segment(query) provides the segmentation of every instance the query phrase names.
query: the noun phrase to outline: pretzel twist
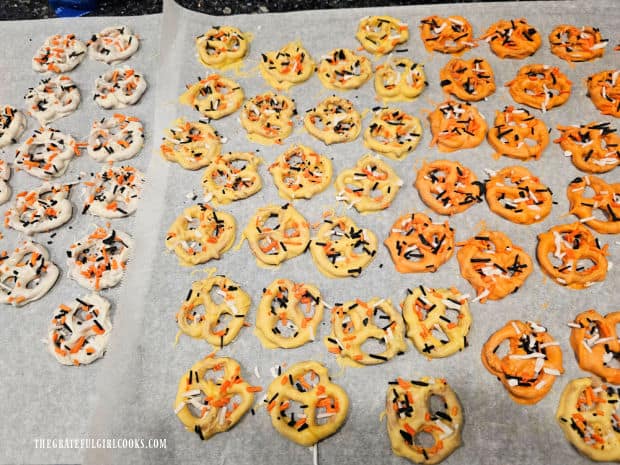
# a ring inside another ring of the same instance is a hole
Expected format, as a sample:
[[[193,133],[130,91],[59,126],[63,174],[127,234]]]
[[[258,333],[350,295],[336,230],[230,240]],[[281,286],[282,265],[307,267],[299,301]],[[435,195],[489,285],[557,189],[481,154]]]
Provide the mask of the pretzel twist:
[[[517,103],[524,104],[530,107],[542,110],[543,113],[566,102],[570,96],[572,83],[568,79],[557,67],[551,67],[547,65],[539,64],[533,64],[521,67],[515,78],[506,84],[512,97]]]
[[[204,116],[211,119],[220,119],[235,112],[241,107],[244,97],[244,92],[238,83],[232,80],[217,74],[211,74],[195,83],[187,86],[187,90],[179,97],[179,102],[193,108]]]
[[[139,37],[133,33],[129,27],[125,26],[116,26],[106,28],[91,37],[87,44],[90,58],[112,65],[117,64],[128,59],[138,50],[140,41]]]
[[[570,203],[569,209],[569,213],[578,217],[580,222],[585,224],[596,231],[603,234],[616,234],[620,233],[620,183],[608,184],[602,179],[595,176],[588,175],[573,179],[567,189],[567,196]],[[602,220],[595,217],[592,212],[599,209],[607,220]],[[587,188],[593,192],[590,196],[585,194]]]
[[[446,220],[444,223],[433,223],[429,217],[421,213],[404,214],[396,220],[391,229],[389,235],[384,242],[390,253],[392,259],[398,272],[405,273],[434,272],[452,256],[454,249],[454,231]]]
[[[452,58],[440,72],[440,84],[444,92],[451,94],[460,99],[469,102],[482,100],[494,93],[496,89],[493,70],[490,65],[486,60],[479,58],[473,58],[469,60],[465,60],[458,58]]]
[[[177,324],[182,332],[194,338],[202,339],[215,347],[221,348],[231,343],[237,336],[245,322],[245,318],[250,309],[251,301],[250,296],[236,283],[224,276],[219,276],[193,282],[186,298],[176,316]]]
[[[267,145],[274,144],[281,144],[283,140],[291,134],[293,127],[292,117],[297,114],[294,103],[289,97],[268,92],[267,93],[258,95],[248,100],[243,106],[240,118],[241,124],[248,133],[248,138],[252,141]]]
[[[601,247],[598,241],[584,225],[579,223],[559,225],[553,227],[549,230],[538,235],[537,256],[541,269],[557,283],[575,289],[584,289],[599,281],[604,281],[608,270],[607,251],[607,245]],[[585,261],[589,261],[591,264],[581,265]]]
[[[543,326],[531,321],[525,322],[517,320],[512,320],[492,335],[483,346],[481,355],[482,361],[486,369],[500,380],[508,392],[512,400],[520,404],[535,404],[544,398],[551,389],[557,377],[563,373],[562,354],[559,343],[555,341]],[[507,340],[509,347],[507,353],[498,355],[499,347]]]
[[[487,125],[484,118],[475,107],[467,103],[462,103],[451,100],[448,100],[438,105],[428,116],[433,137],[430,146],[432,147],[436,145],[439,152],[450,152],[462,149],[472,148],[477,146],[484,140],[487,130]]]
[[[401,160],[418,145],[422,135],[422,127],[419,119],[399,109],[391,108],[384,108],[376,111],[369,125],[366,129],[363,136],[365,146],[372,150],[395,160]]]
[[[333,96],[327,98],[321,102],[314,108],[307,111],[304,120],[304,126],[309,133],[323,142],[328,145],[335,143],[339,143],[352,141],[357,138],[361,130],[361,116],[355,109],[350,101],[339,97]]]
[[[204,167],[208,165],[220,154],[221,146],[221,140],[214,128],[208,124],[198,121],[187,121],[183,118],[178,118],[173,123],[172,127],[166,129],[160,149],[162,157],[170,161],[178,163],[182,167],[189,170],[196,170]]]
[[[93,215],[108,218],[121,218],[133,214],[137,209],[144,182],[144,175],[138,170],[130,166],[108,167],[95,175],[92,181],[85,182],[85,195],[86,199],[81,214],[88,212]]]
[[[48,180],[62,176],[66,171],[70,162],[74,155],[79,155],[79,148],[74,138],[55,129],[47,127],[42,127],[34,131],[34,133],[16,150],[15,165],[19,167],[31,175],[44,180]]]
[[[420,95],[427,85],[423,64],[414,62],[407,58],[394,58],[390,56],[384,63],[376,67],[374,86],[377,94],[383,101],[411,101]]]
[[[331,310],[331,333],[323,340],[329,352],[338,356],[339,360],[344,360],[354,366],[374,365],[384,363],[407,350],[407,345],[404,339],[405,326],[401,315],[393,306],[390,299],[373,298],[368,301],[356,300],[346,302],[341,305],[335,304]],[[364,349],[363,344],[373,340],[383,345],[384,349],[376,353],[371,353]]]
[[[15,144],[25,129],[27,124],[24,114],[16,108],[9,105],[6,105],[0,108],[0,148],[4,147],[11,144]]]
[[[167,233],[165,241],[167,249],[174,251],[182,265],[190,266],[207,262],[212,259],[218,259],[233,245],[236,229],[235,220],[233,216],[225,212],[217,211],[207,204],[198,204],[187,208],[183,212],[173,223]]]
[[[520,160],[527,161],[534,159],[539,159],[549,142],[549,132],[544,121],[533,116],[528,110],[507,105],[502,112],[497,111],[494,124],[489,130],[487,138],[489,143],[497,152],[493,156],[497,158],[502,155]]]
[[[147,88],[147,83],[143,75],[137,72],[131,67],[126,66],[110,70],[99,76],[95,82],[95,89],[94,100],[101,108],[108,109],[113,109],[124,108],[131,105],[135,105],[141,98]]]
[[[273,426],[284,437],[302,446],[311,446],[335,433],[345,421],[348,410],[349,402],[346,392],[338,385],[331,382],[327,369],[320,363],[313,361],[307,361],[294,364],[271,383],[267,392],[266,407]]]
[[[211,195],[215,204],[223,205],[235,201],[247,198],[258,192],[262,187],[262,181],[257,169],[262,160],[251,152],[235,152],[216,156],[204,171],[202,178],[202,184],[205,195]]]
[[[92,125],[88,140],[87,151],[92,158],[99,162],[110,162],[123,161],[132,158],[139,153],[144,144],[144,129],[140,120],[135,117],[130,117],[117,113],[111,118],[105,118],[95,121]]]
[[[617,78],[620,76],[620,69],[608,70],[600,72],[588,77],[587,82],[587,96],[589,96],[595,106],[602,114],[620,118],[620,79]]]
[[[408,40],[409,36],[408,25],[393,17],[392,16],[369,16],[365,17],[360,20],[356,34],[357,39],[365,50],[376,55],[382,55],[390,53],[398,45],[404,43]]]
[[[259,63],[259,69],[265,80],[273,87],[278,90],[288,90],[293,86],[306,81],[311,77],[315,69],[315,63],[309,53],[303,46],[300,41],[294,41],[289,43],[279,50],[267,52],[261,55],[262,59]]]
[[[526,20],[522,19],[506,20],[501,20],[491,25],[481,39],[489,43],[492,52],[500,58],[507,58],[522,59],[532,55],[540,48],[542,41],[537,29],[528,24]]]
[[[304,198],[308,199],[325,190],[331,181],[333,170],[330,160],[326,157],[315,152],[308,147],[301,145],[295,145],[279,155],[269,167],[269,171],[272,175],[280,196],[287,200]]]
[[[372,76],[372,68],[369,59],[361,55],[355,54],[352,50],[339,48],[331,51],[320,60],[317,72],[320,80],[326,88],[336,90],[349,90],[358,88],[364,84]]]
[[[590,61],[603,56],[605,48],[608,43],[608,39],[603,39],[598,28],[586,26],[579,28],[575,26],[563,24],[554,28],[549,35],[549,40],[551,48],[551,52],[557,56],[569,62],[579,62]]]
[[[558,126],[557,129],[561,132],[561,136],[555,140],[564,151],[564,156],[570,156],[573,163],[579,170],[591,173],[602,173],[610,171],[620,164],[620,137],[616,133],[617,129],[611,127],[609,122],[593,122],[588,124],[577,126]]]
[[[78,88],[70,77],[65,75],[58,75],[41,80],[37,86],[29,88],[24,98],[26,107],[29,115],[34,116],[42,127],[54,121],[67,116],[76,111],[81,100],[80,92]]]
[[[20,192],[16,196],[15,205],[6,211],[4,225],[29,235],[48,231],[58,228],[71,219],[73,208],[69,199],[70,185],[54,185],[46,183],[33,190]]]
[[[8,181],[11,175],[11,169],[7,162],[0,159],[0,205],[1,205],[7,202],[11,196],[12,191],[10,186],[7,181]]]
[[[196,47],[200,62],[207,67],[223,69],[240,62],[244,58],[248,51],[249,47],[249,43],[247,35],[235,27],[229,26],[216,26],[196,38]]]
[[[427,51],[429,52],[436,51],[443,53],[456,54],[461,53],[478,45],[474,42],[472,25],[466,19],[461,16],[450,16],[445,18],[437,16],[430,16],[421,20],[420,31],[421,38]]]

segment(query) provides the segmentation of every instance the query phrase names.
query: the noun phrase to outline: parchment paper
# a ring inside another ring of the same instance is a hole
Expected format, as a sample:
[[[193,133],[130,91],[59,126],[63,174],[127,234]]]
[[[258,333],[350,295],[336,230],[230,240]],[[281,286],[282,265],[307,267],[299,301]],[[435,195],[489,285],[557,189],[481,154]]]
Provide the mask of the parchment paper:
[[[166,437],[166,450],[87,450],[85,463],[284,464],[311,464],[312,453],[276,434],[263,408],[245,417],[234,429],[202,443],[196,435],[186,432],[172,410],[178,382],[189,367],[213,350],[205,342],[182,337],[177,347],[173,344],[177,328],[174,317],[192,282],[207,276],[201,270],[211,267],[241,284],[254,300],[248,320],[253,323],[262,288],[278,277],[317,284],[328,303],[358,298],[389,297],[397,305],[405,296],[406,288],[421,284],[435,287],[456,285],[462,292],[475,293],[459,273],[455,256],[435,274],[402,275],[396,272],[385,247],[381,245],[377,257],[358,279],[329,280],[313,266],[309,252],[273,270],[259,268],[245,243],[239,251],[231,250],[219,261],[190,269],[179,266],[176,256],[165,251],[164,233],[181,210],[194,202],[185,196],[193,190],[201,199],[200,172],[189,172],[154,155],[149,169],[150,185],[138,216],[136,256],[121,297],[125,312],[118,315],[112,347],[99,377],[100,395],[90,431],[96,436]],[[392,454],[381,415],[388,381],[396,377],[445,376],[458,395],[464,408],[463,445],[445,463],[519,464],[524,463],[574,464],[588,462],[571,448],[555,421],[555,413],[560,393],[569,380],[587,374],[579,370],[569,346],[567,322],[580,312],[595,305],[603,313],[618,310],[618,268],[611,269],[605,282],[583,291],[569,290],[547,280],[537,266],[521,290],[500,301],[471,305],[474,319],[467,349],[447,359],[428,361],[412,347],[405,355],[375,367],[342,370],[321,342],[329,331],[329,314],[325,315],[315,342],[295,350],[264,350],[250,328],[243,328],[237,340],[219,353],[241,361],[246,379],[266,389],[271,381],[270,367],[314,358],[325,363],[351,398],[348,420],[338,433],[318,445],[320,464],[408,463]],[[316,60],[335,47],[358,48],[354,35],[359,19],[368,14],[390,14],[410,24],[411,35],[405,55],[425,64],[430,86],[417,101],[396,105],[424,119],[425,135],[414,153],[401,162],[388,161],[405,181],[390,209],[365,216],[346,210],[358,224],[372,229],[382,242],[395,218],[410,211],[428,211],[411,184],[422,159],[432,160],[446,157],[462,161],[485,180],[484,167],[496,169],[518,163],[510,159],[493,160],[490,145],[445,155],[427,147],[431,139],[424,112],[444,99],[439,84],[438,71],[452,57],[426,54],[416,29],[420,19],[430,14],[463,14],[473,23],[476,37],[497,19],[526,17],[541,33],[545,44],[532,59],[500,61],[484,44],[465,55],[486,57],[495,71],[498,92],[477,106],[491,123],[496,111],[513,102],[504,86],[526,62],[556,65],[575,83],[569,103],[542,116],[549,126],[605,120],[585,96],[584,77],[618,64],[618,55],[609,49],[602,60],[571,66],[550,54],[546,35],[560,23],[595,24],[612,45],[617,43],[618,10],[611,0],[593,4],[566,2],[447,5],[319,11],[217,18],[187,11],[170,2],[165,3],[155,134],[160,135],[178,115],[198,119],[200,114],[176,102],[186,85],[209,73],[197,60],[193,39],[215,25],[233,25],[254,35],[243,75],[225,72],[241,84],[248,98],[270,89],[256,70],[261,52],[277,49],[293,39],[300,39]],[[520,406],[511,401],[502,385],[481,366],[480,349],[488,337],[511,319],[539,320],[562,345],[566,371],[546,398],[534,406]],[[476,234],[481,221],[505,233],[535,258],[536,235],[556,224],[573,222],[567,215],[566,185],[579,173],[552,143],[540,160],[525,165],[551,187],[558,203],[545,221],[532,226],[517,226],[491,213],[484,203],[450,219],[459,241]],[[352,165],[366,151],[360,138],[351,143],[325,146],[302,130],[301,120],[295,122],[296,131],[280,146],[266,147],[248,142],[236,114],[211,124],[228,139],[223,151],[256,150],[266,160],[260,171],[265,185],[258,195],[222,208],[235,215],[240,232],[256,208],[271,203],[282,204],[266,167],[285,149],[295,143],[305,144],[333,159],[335,174]],[[329,94],[315,77],[289,91],[301,115]],[[321,212],[335,204],[334,187],[310,200],[294,203],[310,223],[320,220]],[[357,90],[337,93],[351,99],[359,111],[378,105],[371,82]],[[616,237],[600,237],[604,243],[610,243],[610,259],[617,262],[620,255]],[[607,180],[617,179],[617,171],[601,176]],[[256,366],[261,376],[253,375]]]
[[[74,463],[80,461],[79,449],[35,449],[35,439],[87,438],[88,420],[93,411],[97,394],[97,375],[103,368],[100,360],[90,365],[77,368],[62,366],[47,351],[46,345],[40,341],[46,337],[53,313],[61,303],[70,303],[74,298],[90,293],[68,277],[65,252],[72,243],[94,229],[95,225],[105,225],[106,219],[81,214],[84,199],[82,186],[74,185],[70,196],[74,209],[73,218],[58,230],[36,235],[32,238],[49,249],[52,261],[62,270],[59,279],[51,291],[40,300],[21,308],[6,306],[0,309],[0,408],[2,423],[0,430],[0,463]],[[128,25],[141,37],[140,49],[125,63],[143,73],[149,85],[139,104],[119,111],[140,118],[145,128],[145,146],[137,156],[114,166],[129,164],[145,173],[151,151],[157,60],[161,14],[152,16],[37,20],[33,21],[3,22],[0,26],[0,37],[3,45],[0,57],[0,102],[24,109],[23,97],[29,87],[37,85],[42,76],[31,69],[32,56],[49,35],[74,32],[82,41],[87,41],[91,35],[109,26]],[[101,109],[93,100],[95,79],[108,69],[108,65],[86,57],[78,67],[69,73],[81,91],[81,102],[76,112],[49,125],[72,135],[78,141],[86,141],[93,121],[113,115],[117,111]],[[75,182],[82,172],[86,173],[85,181],[105,166],[92,159],[84,150],[81,157],[72,160],[66,173],[52,182]],[[2,213],[12,205],[17,193],[40,185],[42,181],[24,172],[14,172],[9,182],[12,189],[12,199],[0,208]],[[112,302],[111,317],[114,332],[118,315],[130,309],[118,305],[120,287],[104,291],[100,294]],[[12,250],[20,236],[15,231],[2,227],[1,250]],[[111,220],[113,226],[132,235],[135,218]],[[0,156],[10,163],[14,160],[17,144],[0,150]],[[26,140],[39,125],[34,118],[28,117],[28,127],[18,142]]]

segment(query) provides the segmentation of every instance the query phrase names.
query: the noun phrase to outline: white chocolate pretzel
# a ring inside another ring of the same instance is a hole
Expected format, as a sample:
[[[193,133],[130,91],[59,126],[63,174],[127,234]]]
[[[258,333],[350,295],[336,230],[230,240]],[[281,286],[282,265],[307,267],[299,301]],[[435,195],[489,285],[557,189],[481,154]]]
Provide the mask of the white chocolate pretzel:
[[[47,38],[43,44],[38,50],[32,60],[32,66],[34,70],[41,73],[46,72],[62,73],[70,71],[79,65],[86,55],[86,45],[72,34],[63,35],[57,34]]]
[[[91,131],[88,140],[87,150],[89,155],[98,162],[111,162],[127,160],[133,157],[140,151],[144,144],[144,129],[142,124],[138,118],[128,116],[121,114],[114,114],[112,118],[104,118],[92,124]]]
[[[144,181],[144,176],[140,171],[130,166],[123,166],[119,167],[107,167],[95,175],[92,181],[85,182],[85,188],[86,200],[82,211],[83,215],[87,212],[93,215],[106,218],[119,218],[128,216],[135,212],[137,208]]]
[[[99,290],[116,286],[122,278],[134,241],[125,233],[112,229],[107,229],[99,226],[95,231],[70,246],[67,252],[68,259],[69,275],[81,286],[91,290]]]
[[[11,189],[7,181],[10,178],[11,172],[10,166],[4,160],[0,159],[0,205],[4,204],[11,196]]]
[[[53,185],[46,182],[34,190],[21,192],[16,195],[15,205],[5,212],[5,225],[28,235],[53,230],[63,225],[71,219],[73,208],[69,199],[70,185]]]
[[[110,70],[99,76],[95,82],[95,90],[94,101],[101,107],[105,109],[110,109],[123,108],[137,103],[147,88],[147,83],[143,75],[137,72],[132,68],[126,66]]]
[[[89,52],[89,56],[93,59],[109,64],[116,64],[126,60],[136,52],[139,46],[139,40],[138,36],[134,35],[129,27],[125,26],[107,27],[97,34],[94,34],[88,42]]]
[[[71,78],[65,75],[59,75],[41,80],[37,86],[29,89],[24,98],[30,115],[37,119],[40,125],[44,126],[56,120],[67,116],[76,110],[81,100],[80,93],[77,87]]]
[[[93,293],[76,299],[70,305],[60,304],[51,321],[51,327],[48,333],[47,344],[48,350],[61,364],[78,366],[84,364],[89,364],[104,355],[112,326],[109,317],[110,302],[97,294]]]
[[[15,108],[7,105],[0,109],[0,148],[16,143],[18,139],[23,132],[27,125],[25,116]]]
[[[61,176],[65,173],[69,163],[75,154],[79,154],[79,148],[75,140],[70,136],[52,128],[44,127],[34,131],[33,135],[24,142],[17,150],[14,164],[37,178],[47,180]]]
[[[9,257],[7,250],[0,253],[0,303],[9,304],[19,307],[41,298],[48,292],[57,280],[59,273],[57,266],[50,260],[48,251],[41,245],[30,241],[26,241],[19,245]]]

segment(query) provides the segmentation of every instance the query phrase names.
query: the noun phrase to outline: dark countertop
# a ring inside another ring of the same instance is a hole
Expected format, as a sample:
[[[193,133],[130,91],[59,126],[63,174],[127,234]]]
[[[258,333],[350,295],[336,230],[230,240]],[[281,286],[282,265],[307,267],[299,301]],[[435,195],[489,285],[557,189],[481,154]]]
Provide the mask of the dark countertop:
[[[313,9],[348,8],[374,6],[387,6],[435,3],[472,2],[481,0],[177,0],[178,3],[187,8],[215,15],[223,15],[253,13],[259,13]],[[99,0],[97,8],[88,16],[113,16],[136,15],[159,13],[162,11],[162,0]],[[54,13],[50,7],[47,0],[5,0],[0,11],[0,20],[36,19],[54,17]]]

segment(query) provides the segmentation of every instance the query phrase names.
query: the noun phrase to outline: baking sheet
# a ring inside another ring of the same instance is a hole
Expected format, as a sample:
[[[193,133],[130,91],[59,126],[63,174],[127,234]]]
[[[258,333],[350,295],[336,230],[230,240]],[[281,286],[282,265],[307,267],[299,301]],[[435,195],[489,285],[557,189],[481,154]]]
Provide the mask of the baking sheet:
[[[183,336],[176,347],[173,342],[178,329],[173,318],[192,282],[207,276],[202,270],[212,267],[236,281],[252,296],[253,304],[248,320],[253,324],[262,288],[278,277],[317,284],[326,302],[340,302],[354,298],[389,297],[396,305],[404,298],[407,286],[457,286],[463,293],[476,294],[459,273],[455,256],[435,274],[397,274],[386,249],[381,244],[376,258],[358,279],[330,280],[314,267],[309,253],[284,263],[278,270],[258,268],[246,244],[225,254],[221,260],[191,268],[180,267],[175,255],[165,252],[164,237],[169,224],[193,201],[187,197],[193,190],[201,199],[200,172],[189,172],[154,155],[149,170],[151,181],[138,217],[136,258],[127,278],[121,305],[131,310],[118,315],[112,346],[98,378],[99,400],[90,430],[96,436],[167,438],[166,450],[95,449],[84,452],[85,463],[311,464],[313,452],[290,442],[275,432],[263,408],[249,414],[232,430],[202,443],[196,435],[186,432],[172,410],[178,381],[189,367],[213,350],[204,342]],[[618,310],[618,266],[610,271],[605,282],[583,291],[572,291],[549,281],[537,266],[521,290],[497,302],[472,304],[473,325],[468,337],[470,347],[447,359],[428,361],[411,346],[407,354],[375,367],[341,369],[321,341],[329,333],[329,315],[326,311],[315,342],[293,350],[266,350],[249,327],[242,330],[237,340],[218,353],[241,361],[246,379],[266,389],[271,381],[270,367],[310,359],[324,362],[351,400],[348,419],[339,432],[319,444],[319,463],[408,463],[392,454],[384,424],[380,420],[388,381],[398,376],[414,378],[426,375],[446,377],[464,406],[463,445],[445,463],[519,464],[524,463],[570,464],[588,462],[570,447],[554,418],[560,393],[569,380],[587,374],[579,370],[568,343],[569,329],[566,324],[578,313],[596,304],[602,313]],[[513,102],[504,86],[526,62],[557,65],[575,83],[569,103],[542,116],[549,127],[605,120],[585,96],[584,77],[618,64],[618,54],[609,49],[602,60],[571,66],[550,54],[546,37],[560,23],[593,24],[615,45],[619,13],[612,0],[591,4],[568,2],[442,5],[320,11],[243,16],[213,17],[185,10],[170,1],[165,3],[155,134],[160,135],[177,116],[198,119],[199,113],[176,102],[186,85],[209,73],[197,60],[193,39],[215,25],[234,25],[254,36],[243,74],[223,73],[241,83],[247,98],[270,89],[256,70],[262,52],[278,49],[289,41],[300,39],[316,61],[334,47],[358,48],[354,35],[359,19],[369,14],[390,14],[410,24],[411,35],[405,55],[425,64],[429,87],[416,102],[396,104],[423,119],[425,133],[417,149],[402,162],[389,161],[405,182],[389,210],[363,216],[352,210],[344,210],[360,225],[371,228],[382,242],[395,218],[409,211],[428,211],[411,184],[422,160],[455,159],[472,168],[481,179],[485,178],[484,168],[496,169],[518,163],[508,158],[493,160],[491,148],[485,141],[477,148],[445,155],[428,146],[431,139],[424,112],[443,100],[437,74],[451,57],[424,51],[417,29],[420,19],[431,14],[462,14],[473,23],[476,37],[497,19],[525,17],[539,29],[545,43],[535,56],[524,60],[499,60],[484,44],[465,55],[486,57],[494,69],[499,90],[485,102],[475,105],[492,122],[495,110]],[[533,406],[521,406],[511,401],[502,385],[481,366],[480,351],[488,336],[511,319],[539,320],[562,345],[566,372],[545,399]],[[490,212],[484,203],[450,219],[458,241],[474,236],[483,220],[489,228],[503,231],[535,258],[536,235],[556,224],[572,222],[564,192],[569,181],[580,174],[554,143],[549,146],[541,159],[525,165],[552,188],[557,204],[548,218],[533,226],[517,226]],[[298,118],[293,134],[280,146],[267,147],[248,142],[236,114],[211,123],[227,140],[222,151],[256,150],[266,160],[259,170],[265,185],[257,195],[221,208],[237,217],[238,237],[254,210],[263,205],[282,202],[266,169],[275,157],[295,142],[307,145],[332,159],[335,173],[351,166],[366,150],[360,138],[351,143],[325,146],[304,131]],[[316,75],[310,81],[289,90],[301,115],[331,93],[322,87]],[[311,200],[294,203],[310,223],[320,220],[322,211],[336,204],[333,186]],[[371,81],[358,90],[336,93],[350,99],[360,111],[377,105]],[[600,237],[610,245],[610,260],[618,262],[620,251],[616,236]],[[617,171],[602,175],[608,182],[617,177]]]
[[[35,439],[87,438],[89,418],[93,411],[97,395],[96,380],[103,367],[100,360],[90,365],[77,368],[62,366],[49,354],[41,339],[46,338],[53,313],[61,303],[70,303],[74,298],[90,293],[68,277],[65,252],[72,243],[94,229],[95,225],[105,225],[107,220],[87,214],[81,214],[84,199],[82,186],[74,185],[70,196],[74,209],[73,218],[58,230],[36,235],[32,238],[49,249],[52,261],[61,269],[60,278],[50,292],[40,300],[21,308],[6,306],[0,309],[0,410],[3,421],[0,430],[0,463],[77,463],[80,459],[80,449],[35,449]],[[161,15],[132,17],[111,17],[3,22],[0,26],[0,39],[4,45],[0,60],[0,102],[24,109],[23,97],[29,87],[36,86],[43,76],[31,69],[32,56],[49,35],[74,32],[84,42],[93,34],[108,26],[127,25],[141,38],[140,49],[124,63],[142,72],[150,87],[137,105],[118,111],[141,119],[145,130],[145,147],[132,159],[114,165],[133,165],[145,174],[152,150],[153,109],[155,104],[156,65],[159,46],[159,30]],[[101,109],[93,100],[95,79],[109,68],[106,64],[87,58],[69,74],[81,91],[81,102],[76,112],[65,118],[52,122],[49,126],[70,134],[79,142],[87,139],[92,122],[105,116],[110,117],[117,111]],[[106,166],[95,161],[84,150],[81,157],[72,160],[66,173],[51,182],[66,182],[90,179],[90,173],[96,173]],[[0,207],[1,214],[12,205],[16,193],[39,186],[42,181],[24,172],[13,172],[9,183],[12,189],[12,199]],[[103,290],[100,294],[112,302],[111,317],[114,332],[118,314],[131,309],[118,306],[121,288]],[[12,230],[2,226],[1,250],[11,250],[21,236]],[[112,227],[133,234],[135,216],[111,221]],[[17,144],[0,149],[0,156],[10,163],[14,160]],[[28,117],[28,127],[18,142],[24,141],[39,125],[34,118]]]

